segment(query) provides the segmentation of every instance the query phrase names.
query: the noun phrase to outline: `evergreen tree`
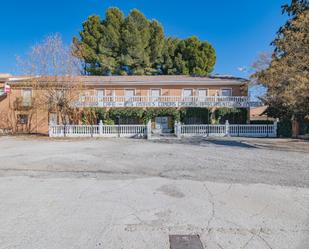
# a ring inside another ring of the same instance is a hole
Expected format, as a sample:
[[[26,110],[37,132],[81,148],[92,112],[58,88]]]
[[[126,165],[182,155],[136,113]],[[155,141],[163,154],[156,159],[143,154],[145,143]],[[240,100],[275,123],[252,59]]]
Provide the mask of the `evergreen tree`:
[[[149,56],[150,52],[149,46],[150,36],[149,23],[145,16],[140,12],[135,9],[130,12],[128,16],[125,20],[123,29],[122,34],[122,62],[124,66],[128,66],[133,74],[141,75],[146,73],[145,72],[150,66],[150,58]]]
[[[100,62],[100,43],[102,38],[103,28],[99,17],[94,15],[89,17],[83,24],[83,29],[80,33],[81,42],[75,37],[73,38],[74,50],[74,55],[81,59],[83,59],[85,63],[84,68],[85,74],[97,75],[101,75],[104,70]]]
[[[100,44],[100,53],[102,56],[100,59],[105,68],[106,73],[116,73],[119,68],[120,68],[121,64],[120,58],[121,56],[121,45],[122,27],[124,23],[124,14],[117,8],[109,8],[106,13],[106,18],[103,22],[103,27],[102,38]]]
[[[151,66],[153,69],[154,73],[159,73],[158,69],[160,68],[163,62],[163,58],[164,40],[165,38],[163,28],[160,23],[155,20],[150,23],[150,39],[149,43],[150,55],[150,62]]]
[[[83,29],[80,33],[80,39],[74,37],[74,54],[84,61],[85,74],[96,75],[121,74],[131,74],[136,75],[167,74],[171,75],[176,74],[207,75],[212,72],[215,62],[215,52],[213,48],[209,43],[200,41],[197,37],[193,37],[183,40],[175,38],[165,38],[162,25],[156,20],[149,21],[142,13],[135,9],[131,11],[127,17],[117,8],[109,8],[106,12],[106,19],[101,21],[98,16],[90,16],[87,21],[83,23]]]

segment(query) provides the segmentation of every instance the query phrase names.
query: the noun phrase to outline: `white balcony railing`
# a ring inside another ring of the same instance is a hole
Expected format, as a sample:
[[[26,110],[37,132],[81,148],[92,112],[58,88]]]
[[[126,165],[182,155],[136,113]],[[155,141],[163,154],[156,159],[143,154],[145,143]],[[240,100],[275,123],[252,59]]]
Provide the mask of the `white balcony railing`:
[[[79,101],[75,104],[79,107],[233,107],[244,108],[260,106],[262,103],[255,101],[250,101],[250,98],[245,96],[211,96],[201,97],[195,96],[191,97],[169,96],[159,96],[155,97],[147,96],[136,96],[132,97],[120,96],[81,96]]]

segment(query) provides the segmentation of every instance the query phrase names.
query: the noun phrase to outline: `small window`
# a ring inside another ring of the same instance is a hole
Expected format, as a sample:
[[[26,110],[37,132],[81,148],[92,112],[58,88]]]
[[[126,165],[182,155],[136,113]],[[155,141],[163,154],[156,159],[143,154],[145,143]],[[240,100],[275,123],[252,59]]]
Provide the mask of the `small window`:
[[[17,114],[17,120],[18,124],[28,124],[28,115],[23,114],[19,114],[18,116]]]
[[[232,96],[232,89],[221,89],[220,93],[222,97],[223,96]]]

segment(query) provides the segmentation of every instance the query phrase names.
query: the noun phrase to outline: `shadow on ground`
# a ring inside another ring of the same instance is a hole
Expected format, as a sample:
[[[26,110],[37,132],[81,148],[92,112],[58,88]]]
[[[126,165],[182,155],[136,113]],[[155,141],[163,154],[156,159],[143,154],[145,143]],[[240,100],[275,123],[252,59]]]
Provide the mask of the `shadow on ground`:
[[[206,138],[197,137],[193,138],[189,138],[175,139],[171,139],[165,138],[167,139],[150,140],[155,143],[174,144],[183,144],[201,146],[214,145],[232,147],[244,148],[249,149],[254,148],[258,148],[257,146],[241,141],[233,140],[222,138]]]

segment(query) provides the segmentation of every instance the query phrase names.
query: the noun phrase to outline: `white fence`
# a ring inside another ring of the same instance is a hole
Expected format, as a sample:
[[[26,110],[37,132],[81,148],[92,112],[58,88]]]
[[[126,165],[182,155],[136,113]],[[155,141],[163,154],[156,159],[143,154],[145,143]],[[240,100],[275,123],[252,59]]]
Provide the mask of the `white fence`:
[[[234,125],[236,124],[230,125],[227,121],[225,125],[185,125],[178,123],[175,124],[175,133],[177,137],[186,136],[231,136],[236,137],[234,136],[243,137],[277,137],[277,123],[271,124],[267,124],[255,125],[251,124],[245,125]]]
[[[102,120],[99,125],[50,125],[49,130],[49,136],[52,137],[140,137],[151,138],[151,122],[149,121],[147,125],[103,125]],[[216,136],[261,137],[277,137],[277,123],[266,125],[268,124],[254,125],[230,125],[227,121],[225,125],[184,125],[179,123],[175,123],[175,135],[179,138],[183,136]]]
[[[225,136],[226,134],[226,126],[224,125],[180,125],[180,134],[183,136],[205,135],[220,136]]]
[[[148,133],[147,134],[147,130],[149,130],[148,125],[104,125],[101,121],[99,125],[49,125],[49,136],[52,137],[146,137]]]

